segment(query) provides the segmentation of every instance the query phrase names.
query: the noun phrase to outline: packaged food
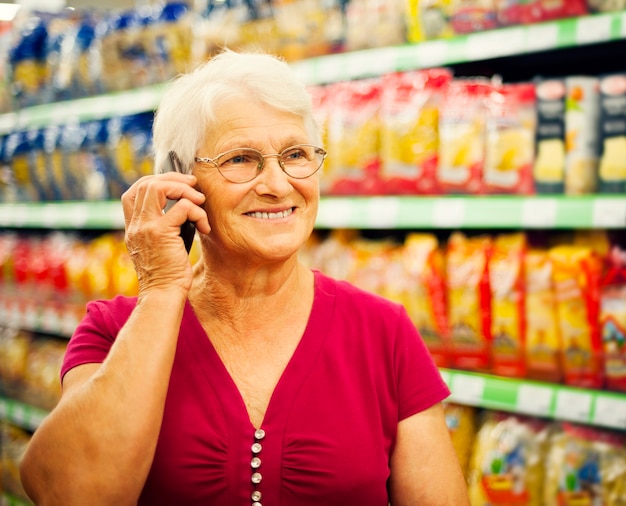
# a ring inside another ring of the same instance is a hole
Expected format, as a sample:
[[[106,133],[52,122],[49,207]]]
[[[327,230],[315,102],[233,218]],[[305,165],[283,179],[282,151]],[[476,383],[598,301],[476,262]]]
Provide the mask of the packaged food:
[[[488,412],[480,426],[474,444],[468,478],[468,489],[472,506],[544,506],[543,495],[544,461],[547,449],[547,444],[551,429],[550,424],[539,420],[497,412]]]
[[[330,97],[328,123],[328,150],[331,154],[325,164],[325,172],[329,186],[329,193],[344,195],[381,194],[383,190],[379,175],[380,167],[379,151],[380,139],[380,120],[379,115],[381,95],[381,78],[340,82],[329,85],[328,92]]]
[[[470,460],[478,428],[478,412],[476,407],[444,402],[444,408],[446,424],[450,434],[451,439],[460,463],[463,474],[467,479]]]
[[[405,15],[405,0],[388,0],[384,2],[377,0],[352,0],[347,3],[346,9],[345,50],[351,51],[377,47],[383,47],[402,44],[406,41],[404,25]]]
[[[493,89],[490,81],[484,78],[455,79],[450,83],[440,109],[439,122],[439,146],[437,176],[438,185],[444,193],[458,193],[479,194],[483,192],[484,170],[486,146],[486,129],[488,112],[487,101]]]
[[[614,193],[621,194],[626,193],[626,72],[600,76],[599,87],[600,92],[599,103],[600,110],[599,127],[599,138],[598,191],[602,193]]]
[[[564,78],[538,78],[535,83],[536,91],[537,121],[535,158],[533,173],[536,192],[541,193],[560,194],[564,193],[565,169],[565,112],[566,88]]]
[[[551,436],[546,461],[546,475],[542,506],[600,505],[605,506],[624,506],[626,496],[626,460],[623,435],[612,431],[564,423],[561,431],[555,433]]]
[[[587,6],[585,0],[495,0],[498,22],[503,25],[530,24],[576,16],[587,15]]]
[[[561,350],[563,349],[561,341],[556,296],[553,283],[552,265],[547,249],[531,248],[526,253],[524,257],[525,302],[526,340],[525,350],[527,370],[527,377],[534,379],[559,383],[563,379]]]
[[[534,83],[520,83],[510,84],[506,83],[495,87],[488,100],[487,134],[484,173],[484,185],[487,193],[528,195],[534,193],[532,169],[535,155],[535,138],[537,125],[535,89]]]
[[[26,504],[31,501],[23,488],[20,477],[20,467],[22,459],[30,440],[30,435],[27,431],[6,422],[0,421],[0,456],[0,491],[5,492],[17,500],[8,499],[10,503],[17,502]],[[3,501],[5,497],[3,494]]]
[[[609,256],[607,270],[603,277],[600,298],[599,324],[602,338],[605,361],[605,373],[607,387],[614,390],[626,391],[626,251],[615,245]]]
[[[569,195],[577,195],[594,193],[597,187],[598,154],[599,148],[599,81],[597,77],[591,76],[568,76],[565,80],[567,95],[566,101],[565,122],[566,147],[565,170],[565,193]]]
[[[497,27],[497,19],[494,0],[451,0],[451,12],[450,23],[455,34],[463,34],[483,31],[492,29]]]
[[[382,79],[382,91],[380,115],[381,136],[380,141],[381,165],[381,175],[386,194],[438,194],[436,172],[438,163],[439,143],[439,109],[452,77],[452,72],[444,68],[429,69],[386,74]]]
[[[492,248],[492,239],[487,236],[468,237],[459,232],[455,232],[450,237],[446,246],[446,272],[448,311],[452,364],[455,368],[482,371],[490,370],[491,365],[491,307],[488,266]]]
[[[493,243],[492,253],[489,259],[489,284],[491,292],[492,369],[495,374],[504,376],[517,377],[526,377],[526,362],[525,358],[526,338],[524,259],[527,247],[527,240],[524,233],[513,234],[502,234],[496,237]]]
[[[602,347],[598,324],[599,296],[600,277],[602,265],[598,256],[591,248],[573,245],[562,245],[551,248],[549,252],[553,268],[553,279],[557,303],[557,311],[563,348],[563,359],[564,379],[567,384],[589,388],[600,388],[604,385]]]
[[[454,31],[452,26],[449,21],[453,12],[453,0],[407,0],[407,41],[413,43],[431,39],[446,38],[454,36]]]
[[[405,292],[402,302],[424,341],[438,367],[449,367],[451,363],[450,348],[450,331],[447,318],[446,289],[446,275],[443,250],[439,245],[437,237],[432,234],[411,233],[406,236],[404,246],[401,253],[402,271],[400,275],[405,285]]]

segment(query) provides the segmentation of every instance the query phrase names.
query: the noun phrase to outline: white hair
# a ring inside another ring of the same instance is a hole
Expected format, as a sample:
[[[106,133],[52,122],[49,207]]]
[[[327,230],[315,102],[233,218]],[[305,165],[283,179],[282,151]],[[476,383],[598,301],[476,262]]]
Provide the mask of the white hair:
[[[189,73],[181,75],[172,81],[166,90],[156,111],[153,126],[153,148],[155,159],[155,172],[161,172],[170,151],[175,151],[180,161],[183,172],[190,172],[197,152],[211,131],[220,121],[215,115],[216,105],[221,101],[233,98],[253,98],[278,110],[294,114],[303,118],[310,144],[321,145],[321,135],[313,113],[311,97],[306,88],[296,77],[289,65],[279,57],[260,52],[241,53],[226,49]]]

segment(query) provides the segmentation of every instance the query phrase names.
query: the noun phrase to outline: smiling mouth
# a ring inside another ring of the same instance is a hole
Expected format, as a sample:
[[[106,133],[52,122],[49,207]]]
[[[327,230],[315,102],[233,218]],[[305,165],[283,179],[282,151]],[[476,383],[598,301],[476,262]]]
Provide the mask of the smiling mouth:
[[[277,219],[284,218],[292,214],[294,210],[293,207],[282,211],[276,212],[254,212],[246,213],[246,215],[256,218],[263,219]]]

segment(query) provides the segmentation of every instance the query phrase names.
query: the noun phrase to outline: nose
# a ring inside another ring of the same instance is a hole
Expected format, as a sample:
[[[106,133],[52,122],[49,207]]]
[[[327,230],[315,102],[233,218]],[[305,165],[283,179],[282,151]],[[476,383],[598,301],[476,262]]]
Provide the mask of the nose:
[[[257,178],[256,191],[260,194],[272,194],[280,197],[288,193],[291,189],[291,184],[288,176],[283,170],[279,162],[280,155],[276,154],[264,155],[264,162],[263,169]]]

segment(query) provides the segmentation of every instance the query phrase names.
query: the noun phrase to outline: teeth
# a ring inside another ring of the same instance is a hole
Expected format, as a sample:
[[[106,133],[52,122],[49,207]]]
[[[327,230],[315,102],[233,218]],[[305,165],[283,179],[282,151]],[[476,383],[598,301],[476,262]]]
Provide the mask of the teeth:
[[[256,218],[265,219],[270,219],[283,218],[289,216],[292,212],[292,208],[275,213],[259,212],[248,213],[248,215]]]

